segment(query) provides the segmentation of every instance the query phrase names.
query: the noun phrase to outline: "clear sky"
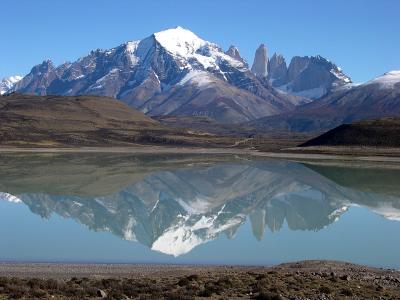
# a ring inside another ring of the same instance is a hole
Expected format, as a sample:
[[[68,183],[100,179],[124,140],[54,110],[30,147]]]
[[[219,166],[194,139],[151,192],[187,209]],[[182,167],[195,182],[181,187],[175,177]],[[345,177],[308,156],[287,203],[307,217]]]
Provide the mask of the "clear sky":
[[[247,60],[252,62],[254,51],[260,43],[266,43],[271,52],[281,52],[288,60],[295,55],[321,55],[335,62],[356,82],[362,82],[392,69],[400,69],[400,0],[394,0],[214,0],[191,1],[187,0],[37,0],[0,0],[0,28],[2,28],[0,50],[0,77],[28,73],[32,66],[47,58],[51,59],[57,64],[70,60],[74,60],[97,48],[111,48],[129,40],[135,40],[143,38],[154,32],[179,25],[191,30],[206,40],[214,42],[226,49],[231,44],[236,45]]]

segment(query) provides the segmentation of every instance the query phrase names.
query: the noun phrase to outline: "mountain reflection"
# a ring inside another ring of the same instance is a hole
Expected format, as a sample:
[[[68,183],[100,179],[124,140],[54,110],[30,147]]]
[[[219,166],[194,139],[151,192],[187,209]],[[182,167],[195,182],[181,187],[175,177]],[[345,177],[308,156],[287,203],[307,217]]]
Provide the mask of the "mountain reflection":
[[[176,256],[187,253],[200,244],[213,240],[223,233],[231,239],[240,226],[249,218],[254,236],[261,241],[267,227],[271,231],[279,231],[286,222],[290,230],[319,230],[334,222],[352,205],[363,206],[391,220],[400,220],[400,189],[399,184],[400,172],[396,170],[355,169],[342,167],[310,166],[292,162],[272,160],[249,160],[238,157],[176,156],[150,156],[73,154],[67,155],[1,155],[0,162],[0,197],[4,200],[24,203],[34,213],[48,219],[54,214],[73,219],[96,231],[108,231],[126,240],[137,241],[157,251]]]

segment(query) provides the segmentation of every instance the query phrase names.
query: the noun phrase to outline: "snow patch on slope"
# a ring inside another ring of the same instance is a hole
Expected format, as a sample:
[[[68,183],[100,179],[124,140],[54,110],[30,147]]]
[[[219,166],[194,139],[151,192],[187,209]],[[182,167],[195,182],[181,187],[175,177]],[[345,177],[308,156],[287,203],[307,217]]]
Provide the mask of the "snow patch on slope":
[[[290,93],[297,96],[312,99],[316,99],[320,98],[326,94],[327,93],[326,89],[322,87],[317,87],[319,88],[308,89],[310,90],[304,90],[299,92],[295,92],[291,91]]]
[[[196,84],[199,88],[208,86],[213,83],[213,79],[207,72],[201,71],[190,71],[178,84],[184,86],[182,85],[191,84]]]
[[[327,91],[326,90],[325,88],[321,87],[295,92],[292,90],[292,86],[290,82],[289,84],[284,85],[279,87],[277,87],[277,90],[284,93],[297,96],[299,97],[303,97],[309,99],[316,99],[320,98],[325,95]]]
[[[400,70],[395,70],[388,72],[383,75],[376,78],[372,80],[365,83],[364,85],[378,84],[383,88],[389,89],[394,87],[394,85],[400,82]]]
[[[135,54],[137,51],[140,41],[130,41],[125,44],[126,50],[129,55],[131,61],[131,65],[134,66],[138,64],[139,60],[139,59]]]
[[[13,203],[21,203],[22,201],[17,197],[13,195],[7,193],[1,192],[0,195],[0,200],[1,200]]]
[[[342,86],[343,82],[345,84],[351,83],[351,79],[343,73],[341,68],[337,67],[339,68],[335,69],[334,68],[330,70],[330,73],[334,75],[338,80],[340,80]],[[335,86],[335,83],[334,84]]]
[[[380,206],[375,208],[369,207],[369,209],[377,214],[382,216],[387,219],[393,221],[400,221],[400,210],[389,205],[386,206],[384,205]]]
[[[137,241],[136,236],[133,230],[133,229],[136,224],[136,220],[131,216],[128,221],[125,228],[124,227],[123,235],[125,240],[130,241]]]
[[[16,75],[17,76],[12,76],[2,79],[2,81],[0,83],[0,95],[2,95],[11,92],[16,84],[17,83],[24,77],[20,76]]]

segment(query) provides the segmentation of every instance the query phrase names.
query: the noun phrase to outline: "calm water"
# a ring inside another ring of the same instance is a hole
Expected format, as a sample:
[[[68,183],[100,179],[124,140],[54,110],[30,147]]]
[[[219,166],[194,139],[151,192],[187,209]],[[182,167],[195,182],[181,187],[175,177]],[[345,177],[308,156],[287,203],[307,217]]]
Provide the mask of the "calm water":
[[[80,154],[76,155],[0,155],[0,261],[110,262],[159,263],[244,264],[265,265],[304,259],[326,259],[343,260],[375,266],[400,268],[400,170],[320,166],[273,160],[250,160],[242,157],[168,156],[145,156]]]

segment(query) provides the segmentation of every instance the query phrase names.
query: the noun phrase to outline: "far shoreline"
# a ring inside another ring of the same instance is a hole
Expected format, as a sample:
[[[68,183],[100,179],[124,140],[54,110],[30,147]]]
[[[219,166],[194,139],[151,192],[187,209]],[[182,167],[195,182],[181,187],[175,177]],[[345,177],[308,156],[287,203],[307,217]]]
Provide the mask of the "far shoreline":
[[[225,272],[231,270],[239,271],[262,270],[269,270],[278,269],[287,271],[291,269],[299,270],[301,269],[315,272],[323,270],[335,271],[345,269],[364,270],[382,272],[400,272],[400,269],[385,267],[378,267],[342,261],[326,260],[304,260],[302,261],[297,261],[264,265],[241,265],[219,264],[185,264],[179,263],[175,264],[159,263],[126,263],[118,262],[112,263],[106,262],[102,263],[98,262],[36,262],[0,261],[0,277],[24,277],[29,278],[33,277],[52,278],[66,278],[87,276],[90,277],[105,277],[144,276],[179,275],[179,276],[191,273],[212,272]]]
[[[212,155],[243,155],[252,156],[260,158],[281,159],[300,161],[315,161],[370,162],[380,162],[390,164],[400,164],[400,149],[396,148],[351,147],[309,147],[303,148],[299,147],[293,148],[288,148],[277,151],[262,151],[257,149],[241,148],[222,148],[212,147],[208,148],[196,147],[179,147],[151,145],[136,145],[125,147],[30,147],[0,147],[0,153],[54,153],[58,154],[67,153],[104,153],[127,154],[150,154],[189,154]]]

